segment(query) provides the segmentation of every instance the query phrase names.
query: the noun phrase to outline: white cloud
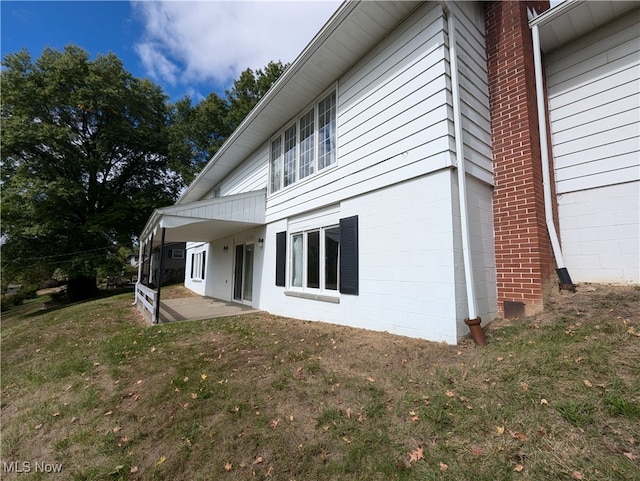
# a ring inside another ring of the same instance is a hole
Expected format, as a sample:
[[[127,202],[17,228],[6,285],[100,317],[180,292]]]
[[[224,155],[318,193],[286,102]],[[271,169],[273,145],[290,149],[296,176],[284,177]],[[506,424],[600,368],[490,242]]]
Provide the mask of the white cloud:
[[[339,1],[202,1],[175,1],[132,1],[133,8],[144,27],[143,36],[135,48],[149,76],[156,80],[174,85],[188,85],[194,83],[212,82],[226,87],[246,68],[258,69],[266,66],[269,61],[292,62],[306,46],[339,6]]]

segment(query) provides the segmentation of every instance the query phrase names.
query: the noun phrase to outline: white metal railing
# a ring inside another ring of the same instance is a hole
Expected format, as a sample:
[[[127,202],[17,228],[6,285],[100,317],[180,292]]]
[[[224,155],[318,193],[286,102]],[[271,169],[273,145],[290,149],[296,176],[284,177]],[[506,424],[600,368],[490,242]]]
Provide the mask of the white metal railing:
[[[146,309],[150,314],[153,323],[157,323],[156,314],[156,305],[158,296],[158,292],[142,284],[143,283],[137,282],[135,292],[136,304],[139,300],[143,309]]]

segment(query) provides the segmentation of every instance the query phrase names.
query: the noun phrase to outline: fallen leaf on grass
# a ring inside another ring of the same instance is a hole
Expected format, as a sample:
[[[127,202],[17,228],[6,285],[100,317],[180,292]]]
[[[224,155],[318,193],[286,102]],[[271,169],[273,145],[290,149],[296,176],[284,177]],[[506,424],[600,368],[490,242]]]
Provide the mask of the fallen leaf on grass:
[[[548,405],[548,401],[547,400],[543,398],[543,399],[540,400],[540,404],[543,405]]]
[[[374,378],[370,376],[370,377],[367,378],[367,379],[369,382],[374,383],[376,381],[375,378]]]
[[[575,479],[579,480],[583,480],[584,479],[582,474],[580,471],[574,470],[572,473],[572,477]]]
[[[272,420],[270,424],[270,425],[272,428],[276,428],[278,425],[280,421],[280,419],[275,419],[277,420]]]
[[[253,462],[252,464],[254,465],[259,464],[263,462],[263,458],[260,456],[258,456]]]
[[[586,380],[583,380],[583,382],[585,386],[590,388],[591,386],[592,388],[592,383],[588,380],[584,379]]]
[[[482,450],[476,446],[471,446],[470,449],[471,454],[474,456],[480,456],[484,455],[484,454],[483,450]]]
[[[514,471],[519,472],[523,471],[524,467],[523,465],[519,464],[517,464],[514,469]]]
[[[191,398],[195,400],[196,398],[197,400],[198,395],[197,393],[191,393]]]
[[[203,381],[207,379],[207,375],[204,373],[202,373],[201,376],[201,380]]]
[[[232,464],[229,462],[227,462],[224,467],[224,469],[228,472],[230,472],[233,468]]]
[[[137,473],[139,469],[137,466],[132,466],[130,470],[130,473],[133,474]]]
[[[633,461],[636,460],[636,456],[633,453],[629,452],[624,452],[623,455],[629,459]]]
[[[445,393],[447,397],[451,398],[455,396],[455,393],[454,392],[450,390],[446,390]]]
[[[161,456],[159,460],[155,463],[155,467],[157,467],[164,463],[166,461],[166,457],[165,456]]]
[[[447,471],[448,469],[448,465],[443,462],[440,462],[439,465],[441,471]]]
[[[520,441],[525,441],[527,438],[525,434],[521,432],[514,432],[510,430],[509,429],[509,433],[511,437]]]
[[[409,453],[410,458],[409,460],[410,464],[412,462],[416,462],[423,458],[423,447],[420,446],[415,449]]]
[[[499,435],[503,435],[505,431],[505,430],[504,426],[500,426],[496,427],[497,432]]]

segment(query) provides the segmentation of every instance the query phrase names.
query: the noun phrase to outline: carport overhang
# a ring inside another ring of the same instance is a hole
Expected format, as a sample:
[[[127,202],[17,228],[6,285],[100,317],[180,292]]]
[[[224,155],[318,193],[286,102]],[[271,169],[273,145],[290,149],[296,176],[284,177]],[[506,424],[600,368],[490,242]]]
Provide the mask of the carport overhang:
[[[266,220],[266,190],[262,190],[210,199],[185,204],[181,204],[163,208],[155,209],[148,221],[140,237],[141,246],[151,244],[153,248],[160,246],[162,237],[161,233],[164,229],[164,244],[176,242],[209,242],[228,237],[254,227],[264,225]]]

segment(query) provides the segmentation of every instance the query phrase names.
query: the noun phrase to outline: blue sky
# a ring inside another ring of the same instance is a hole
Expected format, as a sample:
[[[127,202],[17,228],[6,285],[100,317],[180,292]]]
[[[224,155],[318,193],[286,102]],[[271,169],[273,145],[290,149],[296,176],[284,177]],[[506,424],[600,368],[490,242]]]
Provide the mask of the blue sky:
[[[19,1],[1,0],[0,4],[1,32],[0,49],[3,56],[26,47],[35,60],[46,47],[62,50],[66,44],[75,44],[87,50],[92,58],[101,53],[114,52],[123,62],[126,69],[137,77],[148,77],[161,86],[174,101],[188,94],[196,101],[215,91],[222,94],[245,68],[262,69],[270,60],[288,62],[294,60],[340,5],[339,1],[108,1]]]

